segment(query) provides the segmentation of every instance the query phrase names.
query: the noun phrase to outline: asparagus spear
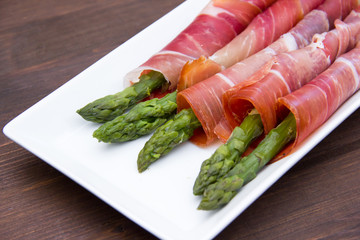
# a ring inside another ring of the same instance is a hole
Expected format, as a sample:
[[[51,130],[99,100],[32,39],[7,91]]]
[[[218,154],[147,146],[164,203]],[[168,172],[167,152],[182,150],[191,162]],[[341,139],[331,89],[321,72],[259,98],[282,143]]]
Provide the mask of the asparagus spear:
[[[203,198],[198,208],[204,210],[212,210],[221,207],[229,202],[237,193],[242,186],[256,177],[257,172],[277,154],[282,150],[285,145],[294,139],[296,135],[296,123],[295,118],[291,112],[280,125],[273,129],[269,133],[253,152],[239,161],[223,178],[210,185],[205,189]]]
[[[255,110],[248,115],[243,121],[240,126],[236,127],[233,131],[232,134],[226,143],[220,146],[214,153],[211,157],[203,162],[198,176],[193,187],[193,194],[198,195],[203,194],[205,188],[209,185],[222,177],[229,171],[233,168],[236,163],[240,160],[241,156],[246,150],[253,140],[260,136],[263,132],[263,127],[260,115]]]
[[[164,85],[166,81],[163,75],[159,72],[151,71],[150,73],[142,75],[139,82],[134,84],[130,87],[126,88],[122,91],[112,95],[108,95],[102,98],[96,100],[88,104],[82,108],[76,111],[86,120],[101,123],[112,120],[116,117],[124,113],[128,109],[134,105],[141,100],[149,96],[152,91]]]
[[[108,143],[121,142],[133,140],[145,135],[149,134],[162,124],[166,122],[175,112],[177,108],[176,99],[177,92],[175,91],[168,94],[160,99],[156,98],[143,102],[139,103],[127,113],[117,117],[111,121],[107,122],[94,131],[93,136],[99,140]]]
[[[194,113],[191,109],[184,109],[177,114],[171,119],[157,129],[153,135],[146,143],[143,149],[139,152],[137,163],[139,172],[142,172],[147,169],[149,165],[157,160],[162,156],[168,153],[174,148],[183,142],[188,140],[192,136],[195,129],[201,126],[201,125]]]

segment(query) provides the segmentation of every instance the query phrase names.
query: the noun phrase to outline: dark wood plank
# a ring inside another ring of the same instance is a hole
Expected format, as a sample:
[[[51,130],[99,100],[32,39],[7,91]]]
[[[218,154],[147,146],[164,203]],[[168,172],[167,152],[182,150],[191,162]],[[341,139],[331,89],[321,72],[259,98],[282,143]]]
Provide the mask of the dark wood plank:
[[[1,0],[0,7],[0,123],[1,128],[10,120],[79,73],[100,58],[182,2],[182,0],[165,1],[161,0],[142,1],[138,0],[78,0],[48,1],[32,0],[25,1],[15,0]],[[287,173],[219,235],[216,239],[360,239],[360,233],[360,161],[360,109],[352,115]],[[0,133],[0,239],[157,239],[152,235],[65,176]]]

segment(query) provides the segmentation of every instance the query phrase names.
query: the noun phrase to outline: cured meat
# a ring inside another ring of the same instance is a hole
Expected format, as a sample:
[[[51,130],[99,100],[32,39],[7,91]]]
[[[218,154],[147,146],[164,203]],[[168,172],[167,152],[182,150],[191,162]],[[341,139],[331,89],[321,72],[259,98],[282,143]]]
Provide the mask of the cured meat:
[[[283,53],[278,55],[271,60],[271,68],[263,78],[251,85],[244,87],[240,85],[229,89],[223,96],[223,103],[225,114],[231,129],[241,122],[249,110],[256,108],[260,114],[263,122],[265,133],[268,133],[271,129],[275,127],[281,117],[284,113],[284,108],[277,106],[277,99],[288,94],[304,85],[326,69],[334,61],[336,57],[355,46],[357,40],[357,36],[360,32],[360,15],[359,10],[353,11],[344,21],[336,20],[335,25],[336,29],[316,36],[311,44],[304,48],[287,53]],[[220,126],[215,127],[218,135],[225,136]]]
[[[203,131],[199,131],[191,140],[198,145],[207,145],[217,138],[214,132],[215,127],[220,121],[223,116],[221,98],[224,92],[233,86],[240,83],[245,85],[262,78],[271,67],[269,60],[278,53],[285,52],[303,47],[309,44],[314,34],[329,31],[329,24],[333,25],[329,20],[338,18],[342,16],[346,16],[351,10],[357,6],[357,1],[338,1],[328,0],[318,8],[323,10],[314,10],[305,16],[306,17],[287,33],[279,38],[278,40],[263,50],[253,55],[225,70],[179,93],[177,101],[179,110],[191,107],[201,122]],[[337,2],[336,13],[333,10],[332,2]],[[229,128],[226,132],[226,139],[232,129]],[[225,123],[224,128],[228,127]],[[248,78],[253,75],[251,79]]]
[[[232,40],[232,41],[217,51],[210,57],[201,61],[191,61],[187,62],[182,71],[180,77],[178,90],[183,90],[184,86],[188,87],[209,77],[212,72],[216,72],[229,67],[266,47],[288,31],[309,12],[323,2],[323,0],[278,0],[262,13],[256,16],[246,29]],[[204,70],[204,66],[208,67],[207,71]]]
[[[177,89],[179,92],[184,90],[194,85],[199,82],[203,81],[205,79],[209,78],[217,73],[222,71],[225,68],[215,62],[210,60],[203,56],[201,56],[201,57],[192,61],[187,62],[183,67],[181,71],[179,81],[177,87]]]
[[[295,140],[291,147],[292,148],[303,141],[308,136],[328,119],[343,103],[359,89],[360,85],[360,42],[354,49],[338,57],[334,63],[329,68],[314,79],[299,89],[279,99],[278,102],[294,114],[297,126],[297,135]]]
[[[322,0],[279,0],[275,3],[263,13],[258,15],[245,30],[224,47],[219,50],[212,55],[211,59],[223,66],[229,67],[235,63],[242,60],[256,52],[264,48],[280,37],[280,36],[288,31],[309,12],[315,8],[323,2]]]
[[[125,84],[129,85],[139,80],[138,78],[144,71],[153,70],[160,72],[165,76],[166,80],[170,82],[170,88],[175,89],[181,69],[188,60],[195,59],[202,55],[209,56],[225,45],[241,32],[249,23],[254,17],[268,6],[276,0],[213,0],[208,4],[189,26],[185,29],[172,41],[159,52],[154,55],[139,67],[128,73],[125,77]]]

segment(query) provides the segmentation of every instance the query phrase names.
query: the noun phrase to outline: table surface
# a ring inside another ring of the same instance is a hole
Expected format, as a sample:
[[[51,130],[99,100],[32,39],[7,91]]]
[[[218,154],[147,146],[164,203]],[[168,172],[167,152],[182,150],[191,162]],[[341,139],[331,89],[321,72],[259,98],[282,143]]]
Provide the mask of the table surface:
[[[76,0],[42,0],[2,0],[0,6],[0,120],[1,128],[12,119],[95,62],[100,58],[165,14],[183,2],[182,0],[153,0],[149,1],[135,0]],[[357,110],[346,120],[218,235],[218,239],[360,239],[360,110]],[[2,239],[155,239],[155,237],[64,175],[1,134],[0,140],[0,235]]]

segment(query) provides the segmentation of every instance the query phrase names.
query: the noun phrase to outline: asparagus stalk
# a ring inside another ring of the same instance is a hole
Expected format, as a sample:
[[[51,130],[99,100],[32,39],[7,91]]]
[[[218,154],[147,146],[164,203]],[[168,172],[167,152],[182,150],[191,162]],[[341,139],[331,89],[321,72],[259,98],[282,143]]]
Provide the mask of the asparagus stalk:
[[[276,128],[272,129],[264,139],[251,154],[243,158],[221,179],[207,187],[204,192],[203,199],[197,209],[210,210],[216,209],[225,205],[234,197],[242,186],[256,177],[257,172],[278,153],[291,141],[295,139],[296,133],[296,123],[294,115],[290,113],[283,122],[279,124]]]
[[[240,159],[242,154],[244,153],[253,140],[260,136],[263,132],[263,127],[260,115],[256,111],[252,111],[243,121],[240,126],[236,127],[233,131],[232,134],[226,143],[220,146],[214,153],[211,157],[203,162],[198,176],[193,187],[193,193],[196,195],[201,195],[204,191],[207,186],[215,182],[229,172]]]
[[[177,92],[175,91],[168,94],[160,99],[156,98],[143,102],[139,103],[127,113],[117,117],[111,121],[107,122],[94,131],[93,136],[94,137],[103,142],[110,143],[130,141],[151,133],[158,127],[167,121],[175,112],[177,108],[176,99]]]
[[[149,165],[157,160],[162,156],[168,153],[174,148],[183,142],[188,140],[192,136],[195,129],[201,126],[199,121],[192,110],[193,109],[184,109],[177,114],[171,119],[161,126],[155,131],[153,135],[146,143],[143,149],[139,152],[137,163],[139,172],[142,172],[147,169]]]
[[[140,78],[140,81],[127,88],[122,91],[112,95],[108,95],[102,98],[96,100],[88,104],[76,112],[82,116],[85,120],[102,123],[112,120],[118,116],[122,114],[127,110],[143,99],[149,96],[152,91],[164,85],[166,81],[163,75],[159,72],[151,71],[150,73],[142,75]]]

